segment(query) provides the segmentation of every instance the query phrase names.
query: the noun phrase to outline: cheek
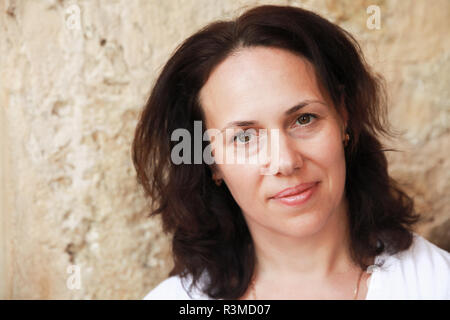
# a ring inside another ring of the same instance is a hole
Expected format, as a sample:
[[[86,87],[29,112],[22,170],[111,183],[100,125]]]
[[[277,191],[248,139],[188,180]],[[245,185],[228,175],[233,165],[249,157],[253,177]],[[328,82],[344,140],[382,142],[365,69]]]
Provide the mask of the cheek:
[[[217,164],[223,164],[232,163],[233,158],[230,156],[229,147],[227,147],[227,142],[225,136],[219,135],[212,138],[210,144],[211,152]]]
[[[238,204],[242,208],[246,208],[251,207],[257,197],[259,179],[258,170],[255,166],[238,164],[230,165],[222,165],[220,166],[228,188],[233,197]]]
[[[334,198],[337,203],[340,199],[345,186],[346,172],[346,167],[344,150],[342,142],[338,133],[333,131],[333,133],[327,134],[329,135],[321,137],[320,148],[311,149],[311,157],[314,161],[320,167],[324,177],[330,197]]]
[[[342,165],[345,164],[345,157],[343,147],[340,142],[338,138],[329,139],[331,138],[322,139],[322,141],[320,144],[320,147],[314,150],[315,158],[321,164],[323,168],[327,170],[327,171],[335,169],[341,169]]]

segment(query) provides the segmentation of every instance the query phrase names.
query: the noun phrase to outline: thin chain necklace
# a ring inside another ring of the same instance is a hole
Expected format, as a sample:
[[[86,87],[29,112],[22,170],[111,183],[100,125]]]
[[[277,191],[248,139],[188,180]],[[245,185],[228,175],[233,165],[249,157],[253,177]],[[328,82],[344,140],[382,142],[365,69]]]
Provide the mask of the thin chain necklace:
[[[354,295],[353,300],[356,300],[359,292],[360,282],[361,278],[363,274],[363,270],[362,269],[359,275],[357,283],[354,291]],[[254,276],[251,282],[251,289],[252,295],[254,300],[257,300],[256,296],[255,283],[255,278]]]

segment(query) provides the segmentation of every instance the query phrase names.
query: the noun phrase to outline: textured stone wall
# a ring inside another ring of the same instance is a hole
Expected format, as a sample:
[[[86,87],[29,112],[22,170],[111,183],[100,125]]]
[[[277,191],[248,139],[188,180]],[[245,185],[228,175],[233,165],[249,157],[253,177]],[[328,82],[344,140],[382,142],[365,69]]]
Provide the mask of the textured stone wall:
[[[160,220],[145,218],[147,202],[136,183],[130,156],[130,147],[137,118],[156,76],[171,53],[181,41],[207,23],[220,18],[233,17],[256,4],[289,4],[314,10],[353,33],[360,42],[369,62],[386,77],[391,101],[390,118],[395,127],[405,133],[400,140],[388,143],[403,152],[388,152],[392,175],[407,185],[406,191],[415,198],[417,207],[426,219],[416,231],[450,251],[450,162],[448,158],[450,147],[450,44],[447,33],[450,28],[450,0],[424,1],[383,0],[247,1],[197,0],[31,1],[0,0],[0,209],[0,298],[25,299],[139,299],[168,275],[171,266],[169,236],[161,234]],[[367,24],[369,5],[379,5],[381,16],[380,29],[370,29]]]

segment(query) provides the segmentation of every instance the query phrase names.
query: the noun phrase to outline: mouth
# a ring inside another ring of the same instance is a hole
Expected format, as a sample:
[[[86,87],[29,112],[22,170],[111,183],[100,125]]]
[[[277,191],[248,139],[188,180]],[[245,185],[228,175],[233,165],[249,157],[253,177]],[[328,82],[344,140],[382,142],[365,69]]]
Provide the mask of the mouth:
[[[279,192],[270,198],[271,199],[277,199],[295,196],[300,194],[309,189],[315,186],[318,182],[319,181],[314,181],[316,182],[304,183],[303,183],[293,187],[285,189]]]
[[[291,207],[297,207],[305,205],[317,192],[316,192],[319,182],[315,182],[308,186],[302,184],[302,188],[294,189],[290,189],[288,193],[284,193],[284,196],[280,196],[269,198],[281,204]]]

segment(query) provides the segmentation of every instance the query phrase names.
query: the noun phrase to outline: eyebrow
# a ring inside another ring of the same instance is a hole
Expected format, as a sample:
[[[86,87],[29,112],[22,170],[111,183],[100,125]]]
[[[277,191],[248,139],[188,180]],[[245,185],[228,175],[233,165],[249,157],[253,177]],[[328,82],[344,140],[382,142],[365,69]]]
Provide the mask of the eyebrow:
[[[284,116],[287,117],[291,115],[299,110],[304,107],[312,103],[320,103],[326,105],[324,102],[317,100],[304,100],[290,108],[284,112]],[[232,127],[245,127],[258,124],[260,123],[256,120],[240,120],[236,121],[232,121],[227,124],[224,128],[219,131],[222,132],[226,129]]]

